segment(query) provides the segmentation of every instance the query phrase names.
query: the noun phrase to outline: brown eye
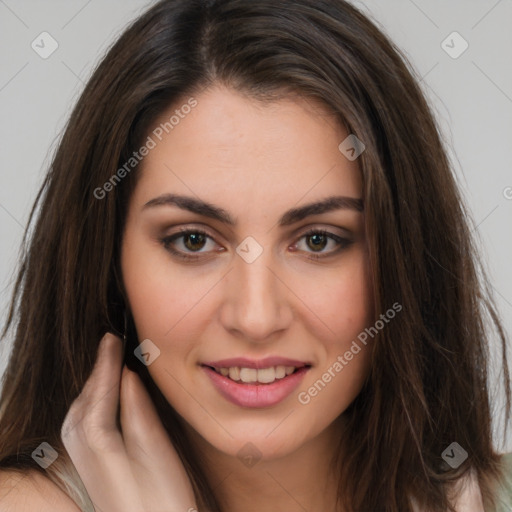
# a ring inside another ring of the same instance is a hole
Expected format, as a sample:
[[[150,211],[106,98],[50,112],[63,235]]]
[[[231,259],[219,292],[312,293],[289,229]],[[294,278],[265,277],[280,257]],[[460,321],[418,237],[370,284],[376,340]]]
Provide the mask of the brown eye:
[[[185,235],[182,235],[184,242],[186,248],[192,251],[196,251],[202,249],[205,243],[206,237],[203,233],[190,232]]]
[[[329,240],[327,236],[319,233],[315,233],[315,234],[307,236],[308,243],[307,245],[314,250],[320,250],[324,249],[327,244]]]
[[[191,229],[189,230],[182,230],[178,233],[162,238],[160,241],[166,250],[167,250],[172,254],[184,260],[196,260],[202,257],[202,255],[213,251],[210,250],[204,250],[210,240],[212,244],[215,248],[212,237],[202,230],[196,229]]]
[[[312,229],[301,236],[300,241],[295,244],[294,249],[303,250],[307,253],[309,253],[309,257],[313,259],[318,259],[331,256],[339,253],[352,244],[353,241],[339,236],[327,231],[316,229]],[[302,238],[306,240],[304,249],[300,247]],[[331,250],[323,250],[330,246],[331,246]]]

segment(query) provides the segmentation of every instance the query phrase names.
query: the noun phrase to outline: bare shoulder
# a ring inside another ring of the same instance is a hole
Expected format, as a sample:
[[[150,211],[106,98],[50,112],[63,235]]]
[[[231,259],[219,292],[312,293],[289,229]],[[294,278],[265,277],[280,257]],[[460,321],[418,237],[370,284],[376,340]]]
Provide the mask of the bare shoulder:
[[[5,470],[0,470],[0,512],[31,512],[35,511],[44,512],[53,512],[57,510],[64,512],[81,512],[80,509],[70,497],[65,493],[52,481],[37,471],[33,470],[21,473],[13,470]]]

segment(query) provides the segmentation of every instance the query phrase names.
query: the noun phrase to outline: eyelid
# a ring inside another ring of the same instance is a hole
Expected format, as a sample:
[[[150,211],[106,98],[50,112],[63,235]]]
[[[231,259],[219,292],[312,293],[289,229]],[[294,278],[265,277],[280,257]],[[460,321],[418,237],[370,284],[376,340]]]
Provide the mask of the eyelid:
[[[182,235],[190,233],[197,233],[202,234],[206,236],[210,239],[214,241],[218,245],[222,245],[216,239],[220,237],[214,233],[208,228],[201,225],[195,225],[191,224],[193,225],[180,226],[172,233],[159,236],[160,239],[168,240],[172,238],[178,238]],[[166,230],[167,231],[173,228],[173,226],[169,226]],[[224,238],[221,235],[220,238]]]
[[[328,226],[324,224],[318,223],[315,223],[299,228],[293,232],[292,237],[301,237],[312,232],[323,232],[337,236],[341,238],[353,238],[354,234],[350,229],[337,226]]]

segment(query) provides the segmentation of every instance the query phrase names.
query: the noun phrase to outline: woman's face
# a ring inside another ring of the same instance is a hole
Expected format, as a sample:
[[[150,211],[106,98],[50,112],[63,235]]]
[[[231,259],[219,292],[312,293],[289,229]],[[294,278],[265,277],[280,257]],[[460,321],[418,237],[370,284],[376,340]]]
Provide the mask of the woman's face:
[[[249,441],[267,461],[288,454],[324,432],[357,396],[369,371],[371,340],[365,345],[356,340],[373,316],[363,212],[355,207],[363,192],[357,161],[349,161],[337,148],[348,135],[318,102],[295,98],[264,104],[229,89],[214,86],[191,100],[187,97],[164,113],[150,134],[149,151],[142,161],[141,177],[131,198],[122,248],[122,273],[139,339],[150,356],[148,370],[165,397],[188,425],[213,447],[234,457]],[[323,202],[342,195],[346,200]]]

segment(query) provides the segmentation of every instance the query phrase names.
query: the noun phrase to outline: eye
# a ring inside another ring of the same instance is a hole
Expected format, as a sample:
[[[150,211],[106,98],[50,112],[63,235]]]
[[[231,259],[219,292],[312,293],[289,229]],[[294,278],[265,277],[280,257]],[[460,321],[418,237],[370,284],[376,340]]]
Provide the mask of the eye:
[[[346,239],[327,231],[319,229],[312,229],[301,236],[300,240],[305,239],[304,245],[299,242],[292,246],[294,250],[298,249],[307,251],[311,248],[313,252],[309,255],[310,258],[317,259],[330,256],[343,250],[352,244],[352,240]],[[323,251],[330,244],[333,249],[329,251]],[[301,245],[306,247],[306,249],[300,247]]]
[[[197,228],[193,229],[181,229],[180,232],[163,238],[160,241],[164,248],[174,255],[186,261],[196,261],[202,258],[204,253],[208,253],[214,251],[216,245],[210,235],[206,231]],[[311,229],[300,237],[299,241],[292,246],[292,251],[299,250],[309,253],[309,258],[315,260],[331,256],[340,252],[352,244],[353,241],[339,236],[327,231],[319,229]],[[331,244],[332,250],[328,251],[323,250]],[[212,245],[208,249],[208,243]],[[304,238],[305,244],[301,243]],[[218,252],[225,250],[221,248]],[[308,249],[312,249],[311,253]]]
[[[208,249],[208,241],[213,242],[213,239],[204,231],[196,228],[187,230],[183,229],[178,233],[161,239],[161,242],[165,249],[172,253],[172,254],[185,260],[196,260],[202,257],[187,253],[187,251],[194,253],[210,252]],[[177,250],[174,246],[181,246],[181,248]],[[175,243],[181,239],[182,239],[179,243]]]

